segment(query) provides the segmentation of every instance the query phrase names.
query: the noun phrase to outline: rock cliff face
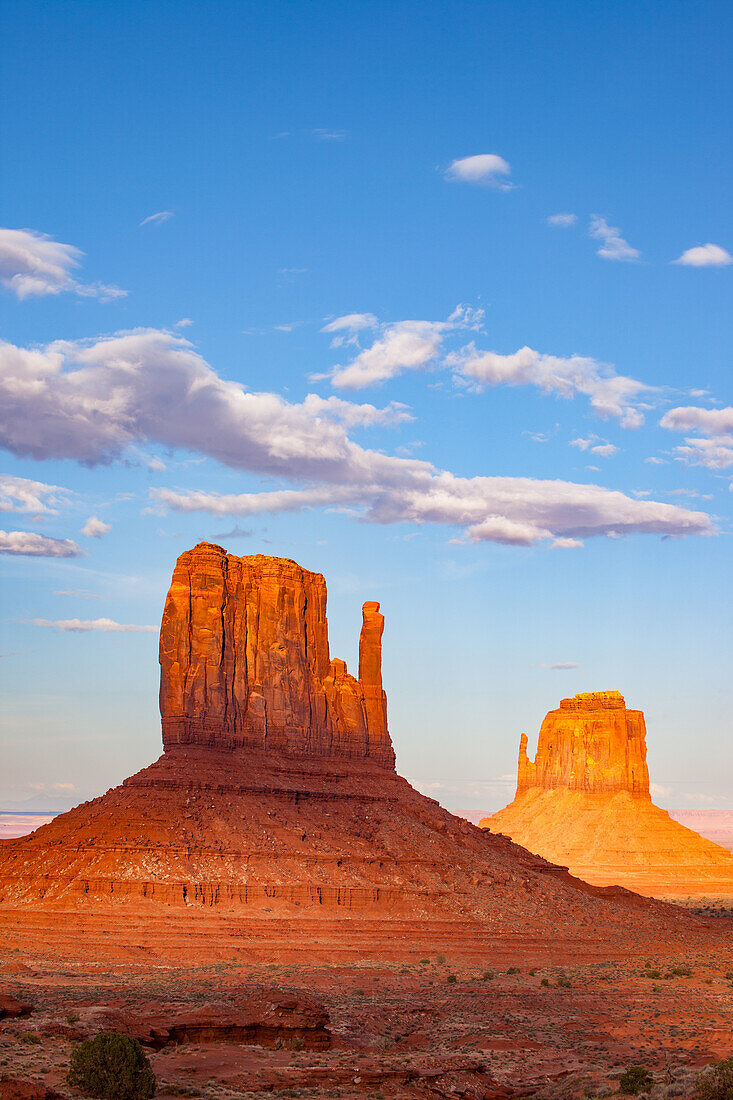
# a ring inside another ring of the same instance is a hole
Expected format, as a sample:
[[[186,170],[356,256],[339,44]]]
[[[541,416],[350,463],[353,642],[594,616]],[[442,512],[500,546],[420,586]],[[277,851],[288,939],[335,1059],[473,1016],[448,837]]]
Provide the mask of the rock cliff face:
[[[543,790],[564,789],[601,793],[626,791],[635,796],[649,798],[649,779],[646,758],[646,731],[643,713],[637,710],[627,710],[623,696],[617,691],[580,694],[562,701],[559,708],[549,712],[542,723],[534,762],[529,760],[526,752],[527,738],[523,733],[520,743],[517,794],[536,787]]]
[[[359,652],[359,680],[349,675],[344,661],[330,658],[326,612],[326,585],[323,576],[303,569],[293,561],[261,555],[234,557],[213,544],[203,543],[178,558],[165,606],[160,637],[161,688],[160,697],[164,748],[182,744],[202,744],[222,749],[246,746],[292,755],[335,756],[368,758],[384,766],[394,767],[394,754],[387,728],[386,701],[381,678],[381,640],[384,622],[377,602],[364,603]]]
[[[549,712],[542,723],[534,762],[527,755],[527,735],[521,734],[516,798],[505,809],[481,820],[480,826],[506,835],[528,849],[569,868],[573,874],[601,886],[617,884],[651,896],[678,898],[687,897],[733,898],[733,853],[674,821],[667,812],[651,803],[646,755],[646,730],[643,712],[626,709],[624,698],[617,691],[582,694],[562,701],[559,708]]]

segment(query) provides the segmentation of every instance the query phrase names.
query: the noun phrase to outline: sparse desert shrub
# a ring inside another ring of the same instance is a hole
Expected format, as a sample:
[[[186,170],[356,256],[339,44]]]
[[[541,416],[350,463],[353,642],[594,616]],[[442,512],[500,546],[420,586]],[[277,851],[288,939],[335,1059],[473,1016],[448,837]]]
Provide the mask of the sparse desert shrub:
[[[543,987],[547,988],[550,986],[550,982],[548,978],[542,978],[540,984]]]
[[[297,1036],[292,1039],[291,1044],[291,1048],[296,1051],[302,1051],[304,1044],[304,1040],[301,1036]]]
[[[686,966],[678,966],[670,969],[670,975],[681,977],[692,977],[692,972],[690,968]]]
[[[456,976],[457,975],[451,974],[447,976],[446,981],[447,983],[452,984],[457,983],[458,980]]]
[[[536,972],[537,971],[533,968],[531,969],[529,969],[528,974],[531,976],[535,976]]]
[[[650,979],[657,979],[661,978],[661,972],[657,969],[649,969],[645,971],[643,976]]]
[[[733,1059],[728,1059],[713,1066],[709,1067],[698,1075],[696,1079],[695,1097],[701,1100],[733,1100]]]
[[[508,967],[507,974],[511,975],[514,974],[522,972],[518,969],[520,968],[514,967],[513,966],[509,968]]]
[[[447,958],[443,955],[438,955],[436,958],[436,963],[440,965],[445,964]]]
[[[67,1023],[71,1025],[75,1024],[79,1021],[80,1017],[77,1013],[69,1013],[65,1018]]]
[[[624,1071],[619,1080],[619,1091],[625,1095],[637,1095],[643,1092],[649,1091],[653,1085],[653,1077],[645,1067],[641,1065],[631,1065]]]
[[[494,977],[494,971],[488,970],[482,973],[482,980],[492,980]]]
[[[89,1096],[106,1100],[148,1100],[156,1094],[156,1080],[148,1059],[139,1042],[120,1033],[108,1032],[83,1041],[76,1046],[72,1053],[67,1083]]]
[[[559,988],[570,988],[572,983],[569,978],[565,975],[561,974],[558,978],[557,984]]]

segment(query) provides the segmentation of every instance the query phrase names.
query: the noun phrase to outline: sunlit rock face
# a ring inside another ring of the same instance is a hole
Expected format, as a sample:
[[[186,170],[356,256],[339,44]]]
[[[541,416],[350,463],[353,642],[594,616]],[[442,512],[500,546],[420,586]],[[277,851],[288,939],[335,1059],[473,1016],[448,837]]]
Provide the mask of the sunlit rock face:
[[[642,711],[626,709],[624,697],[617,691],[578,694],[547,714],[541,726],[534,762],[528,757],[526,733],[520,739],[516,798],[505,809],[481,820],[480,827],[510,836],[515,842],[552,861],[568,867],[572,873],[596,885],[621,885],[650,896],[681,898],[687,897],[733,899],[733,853],[674,821],[667,812],[651,803],[646,755],[646,728]]]
[[[199,744],[222,748],[248,746],[293,755],[363,757],[393,768],[394,754],[387,728],[386,702],[381,675],[381,640],[384,622],[377,602],[364,603],[359,652],[359,678],[349,675],[344,661],[330,658],[326,612],[326,585],[323,575],[307,571],[288,559],[260,555],[234,557],[215,544],[202,543],[178,558],[164,610],[160,639],[161,686],[160,699],[164,745]]]
[[[545,790],[562,789],[601,793],[626,791],[635,796],[649,798],[649,778],[646,760],[646,730],[643,713],[637,710],[627,710],[624,697],[617,691],[580,694],[562,701],[559,708],[549,712],[542,723],[535,760],[530,762],[526,752],[527,738],[524,734],[520,742],[517,794],[533,788]]]

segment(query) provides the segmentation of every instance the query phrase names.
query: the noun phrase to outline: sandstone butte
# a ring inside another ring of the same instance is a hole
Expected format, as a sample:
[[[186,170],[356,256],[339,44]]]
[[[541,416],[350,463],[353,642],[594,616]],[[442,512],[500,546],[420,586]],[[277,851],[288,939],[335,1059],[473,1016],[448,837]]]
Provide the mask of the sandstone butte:
[[[544,859],[450,814],[396,773],[381,676],[382,617],[377,602],[364,604],[357,678],[329,653],[324,578],[288,560],[258,555],[235,558],[216,545],[202,543],[179,557],[164,609],[160,640],[163,755],[114,789],[54,819],[26,837],[0,841],[0,932],[36,935],[59,954],[99,949],[113,933],[133,946],[150,948],[155,933],[168,949],[183,951],[192,927],[210,929],[198,942],[199,959],[219,935],[234,936],[282,958],[283,944],[330,958],[334,941],[345,951],[399,953],[449,943],[452,950],[484,952],[488,936],[539,945],[556,944],[572,942],[577,958],[582,945],[628,945],[631,929],[647,943],[684,941],[694,919],[664,904],[583,883]]]
[[[569,867],[571,873],[597,885],[619,884],[644,895],[671,898],[733,898],[733,853],[679,823],[651,801],[646,753],[646,730],[643,711],[626,709],[624,697],[616,691],[580,694],[562,701],[559,708],[548,713],[542,723],[534,762],[527,756],[527,735],[521,734],[516,797],[506,808],[480,821],[480,826],[509,836],[517,843],[550,860]]]

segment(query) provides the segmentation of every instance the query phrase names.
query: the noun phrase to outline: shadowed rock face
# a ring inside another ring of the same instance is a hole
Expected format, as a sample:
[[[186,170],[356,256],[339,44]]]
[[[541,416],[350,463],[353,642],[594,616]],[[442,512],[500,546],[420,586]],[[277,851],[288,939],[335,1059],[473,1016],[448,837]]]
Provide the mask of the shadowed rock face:
[[[617,691],[580,694],[562,701],[559,708],[549,712],[542,723],[535,760],[530,762],[526,752],[527,738],[523,733],[520,743],[517,794],[536,787],[544,790],[565,789],[601,793],[627,791],[635,796],[649,798],[649,779],[646,758],[646,731],[643,712],[635,710],[627,710],[623,696]]]
[[[377,602],[364,603],[359,652],[359,679],[349,675],[344,661],[330,658],[326,613],[326,585],[322,574],[309,572],[290,560],[259,555],[235,557],[213,544],[203,543],[179,556],[165,606],[160,637],[161,690],[160,695],[164,747],[195,743],[223,749],[245,746],[291,755],[359,757],[393,768],[394,754],[386,723],[386,701],[381,678],[381,640],[384,622]]]
[[[516,796],[506,808],[480,822],[481,827],[510,836],[517,843],[554,862],[568,866],[572,873],[598,886],[621,885],[647,895],[663,897],[703,897],[729,899],[733,896],[733,854],[680,824],[651,802],[646,754],[646,731],[643,713],[626,709],[624,698],[616,691],[581,694],[562,701],[559,708],[549,712],[542,723],[534,762],[527,756],[527,736],[521,735]]]

